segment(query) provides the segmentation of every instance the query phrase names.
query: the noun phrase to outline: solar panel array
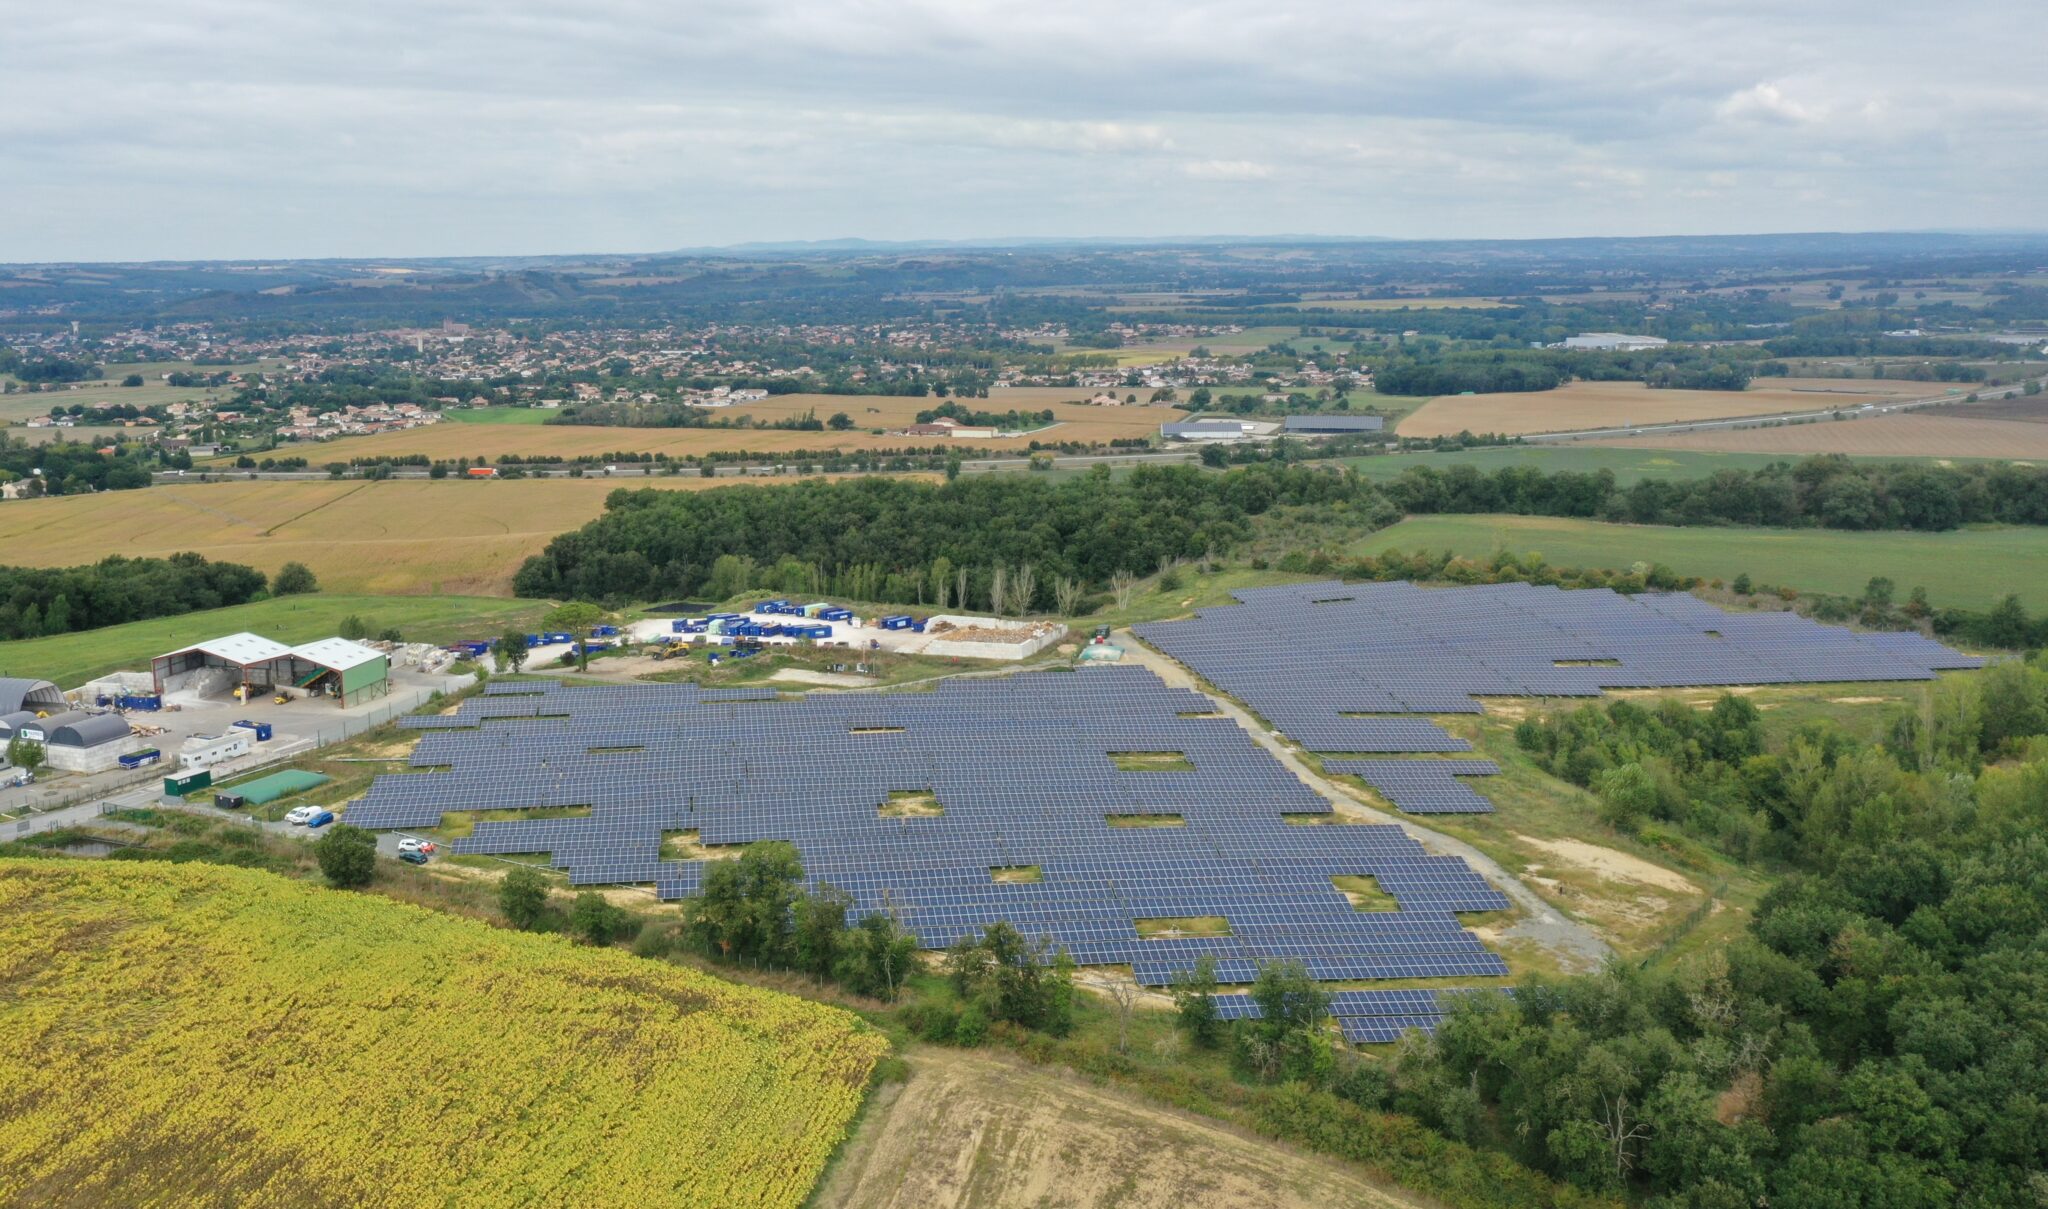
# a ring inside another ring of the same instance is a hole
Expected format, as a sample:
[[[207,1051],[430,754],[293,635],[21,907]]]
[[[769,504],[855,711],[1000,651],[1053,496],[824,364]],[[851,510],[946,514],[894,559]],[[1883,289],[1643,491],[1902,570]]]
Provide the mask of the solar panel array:
[[[798,847],[810,883],[828,882],[853,896],[856,914],[892,909],[926,947],[941,948],[1000,919],[1066,947],[1080,964],[1127,964],[1150,986],[1210,955],[1223,982],[1250,982],[1262,960],[1297,958],[1320,980],[1505,975],[1505,964],[1459,924],[1454,912],[1504,909],[1508,902],[1459,858],[1432,856],[1396,826],[1293,826],[1285,816],[1327,814],[1330,806],[1224,716],[1181,717],[1214,710],[1207,697],[1167,686],[1144,668],[1115,666],[942,681],[929,692],[818,695],[778,701],[771,692],[709,693],[687,685],[562,686],[555,682],[494,683],[451,715],[404,719],[422,733],[407,773],[379,776],[346,817],[370,828],[431,828],[448,812],[545,810],[562,817],[477,822],[455,853],[548,853],[574,884],[651,883],[665,900],[699,889],[706,861],[663,859],[664,834],[691,831],[707,847],[781,838]],[[1400,909],[1359,912],[1331,883],[1335,875],[1372,875]],[[1137,920],[1226,919],[1230,934],[1139,936]],[[1181,752],[1191,770],[1123,771],[1110,753]],[[882,805],[899,790],[933,794],[944,813],[927,817],[885,816]],[[1176,826],[1113,827],[1111,815],[1179,815]],[[1037,869],[1035,881],[996,880],[995,869]]]
[[[1489,760],[1356,760],[1335,759],[1323,761],[1325,772],[1358,775],[1403,812],[1420,814],[1491,813],[1492,804],[1457,779],[1462,776],[1497,776],[1500,767]]]
[[[1329,1015],[1337,1022],[1345,1039],[1353,1043],[1390,1043],[1412,1028],[1432,1033],[1440,1022],[1449,997],[1474,993],[1471,989],[1436,990],[1340,991],[1330,996]],[[1263,1014],[1258,1005],[1247,993],[1212,996],[1220,1020],[1259,1019]],[[1499,988],[1495,993],[1512,995],[1511,988]]]
[[[1726,613],[1688,594],[1622,595],[1605,589],[1571,590],[1517,583],[1426,589],[1404,582],[1355,584],[1324,582],[1235,592],[1240,604],[1201,610],[1194,619],[1139,625],[1135,632],[1258,712],[1282,732],[1312,751],[1358,753],[1460,751],[1469,747],[1426,720],[1383,715],[1480,712],[1477,696],[1593,696],[1606,689],[1779,683],[1931,679],[1935,671],[1982,664],[1914,633],[1860,634],[1782,612]]]

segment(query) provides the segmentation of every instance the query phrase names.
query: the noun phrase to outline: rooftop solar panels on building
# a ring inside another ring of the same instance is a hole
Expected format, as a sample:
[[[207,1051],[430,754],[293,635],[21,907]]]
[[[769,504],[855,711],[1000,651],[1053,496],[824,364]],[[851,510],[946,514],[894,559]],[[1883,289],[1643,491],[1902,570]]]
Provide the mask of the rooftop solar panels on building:
[[[1573,591],[1518,583],[1423,589],[1407,583],[1321,583],[1236,591],[1240,604],[1201,610],[1193,620],[1140,624],[1134,632],[1254,709],[1283,733],[1312,751],[1369,753],[1460,751],[1467,746],[1426,720],[1385,717],[1400,714],[1477,712],[1485,696],[1592,696],[1606,689],[1926,679],[1938,671],[1982,664],[1917,634],[1861,634],[1780,612],[1730,614],[1689,595],[1650,593],[1629,597],[1603,589]]]
[[[1328,804],[1230,722],[1180,715],[1211,710],[1209,700],[1133,666],[944,681],[929,692],[820,695],[777,701],[770,692],[709,693],[687,685],[564,686],[552,681],[498,684],[423,728],[406,774],[380,776],[347,813],[351,823],[374,828],[432,828],[449,812],[496,812],[451,847],[460,854],[544,854],[576,884],[647,883],[665,900],[696,893],[707,862],[664,858],[663,839],[683,831],[708,848],[781,838],[799,848],[809,880],[844,888],[861,912],[893,910],[927,947],[940,948],[999,919],[1064,946],[1083,964],[1130,964],[1150,986],[1212,954],[1224,980],[1250,981],[1261,962],[1292,957],[1323,980],[1504,976],[1507,967],[1456,920],[1456,912],[1504,909],[1508,902],[1459,859],[1431,855],[1395,826],[1291,826],[1286,816],[1328,813]],[[1335,875],[1373,875],[1400,909],[1358,912],[1330,881]],[[1227,919],[1230,935],[1140,937],[1136,920]],[[1180,752],[1190,769],[1126,772],[1112,756],[1124,752]],[[931,793],[942,813],[922,817],[885,814],[892,791]],[[1172,826],[1112,826],[1111,816],[1171,816]],[[996,881],[999,869],[1032,869],[1037,881]]]

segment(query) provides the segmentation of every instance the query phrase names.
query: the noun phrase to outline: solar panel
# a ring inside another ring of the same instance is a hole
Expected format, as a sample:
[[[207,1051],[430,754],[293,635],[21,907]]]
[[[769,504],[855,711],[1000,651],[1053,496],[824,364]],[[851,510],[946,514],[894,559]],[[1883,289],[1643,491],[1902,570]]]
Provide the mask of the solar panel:
[[[1424,589],[1404,582],[1349,585],[1325,582],[1235,591],[1239,604],[1200,610],[1194,619],[1139,625],[1136,633],[1241,701],[1308,750],[1335,753],[1456,752],[1467,746],[1426,719],[1398,715],[1478,712],[1485,696],[1594,696],[1607,689],[1849,681],[1929,679],[1938,671],[1982,664],[1917,634],[1861,634],[1781,612],[1727,613],[1686,594],[1655,593],[1627,596],[1603,589],[1569,591],[1519,583]],[[1467,788],[1439,783],[1426,794],[1407,772],[1397,772],[1419,809],[1483,809]]]
[[[928,692],[823,694],[781,701],[768,691],[707,692],[690,685],[564,686],[552,681],[496,685],[421,730],[407,773],[379,776],[346,814],[358,826],[428,828],[452,812],[495,812],[450,847],[459,854],[544,854],[576,884],[647,883],[665,900],[696,893],[708,861],[663,855],[664,840],[682,832],[707,855],[766,838],[796,845],[811,885],[829,882],[854,898],[856,914],[892,910],[926,947],[941,948],[1000,919],[1064,947],[1082,964],[1127,964],[1151,986],[1211,955],[1225,981],[1251,981],[1263,961],[1297,959],[1322,980],[1504,977],[1506,965],[1457,922],[1457,912],[1501,910],[1508,901],[1459,859],[1433,856],[1396,826],[1292,826],[1287,816],[1328,813],[1330,806],[1234,724],[1201,717],[1214,703],[1131,666],[942,681]],[[1361,913],[1331,882],[1339,875],[1372,875],[1400,909]],[[1228,936],[1140,935],[1137,920],[1227,920]],[[896,817],[883,812],[894,790],[932,794],[940,814]],[[1177,771],[1126,771],[1111,753],[1177,753]],[[994,869],[1033,870],[1036,881],[997,882]],[[1135,816],[1176,826],[1117,826]]]

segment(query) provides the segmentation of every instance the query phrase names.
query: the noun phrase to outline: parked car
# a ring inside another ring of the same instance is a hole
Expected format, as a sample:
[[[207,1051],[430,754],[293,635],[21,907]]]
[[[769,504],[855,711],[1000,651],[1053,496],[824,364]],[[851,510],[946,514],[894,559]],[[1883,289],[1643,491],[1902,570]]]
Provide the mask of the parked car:
[[[332,811],[322,809],[306,820],[305,824],[309,830],[316,829],[334,822],[336,817]]]
[[[318,807],[307,805],[303,805],[290,810],[284,817],[284,821],[292,825],[305,825],[310,818],[322,810]]]
[[[427,865],[430,859],[426,853],[415,849],[400,850],[399,859],[407,863],[417,865]]]
[[[400,839],[397,846],[401,853],[415,852],[430,854],[437,850],[437,845],[430,840],[408,837]]]

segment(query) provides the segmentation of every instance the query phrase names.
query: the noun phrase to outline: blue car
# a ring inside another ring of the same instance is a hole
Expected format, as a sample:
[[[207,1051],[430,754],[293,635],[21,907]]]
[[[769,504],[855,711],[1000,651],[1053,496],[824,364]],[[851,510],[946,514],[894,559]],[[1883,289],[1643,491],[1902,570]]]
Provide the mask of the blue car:
[[[333,812],[328,810],[321,810],[306,821],[305,826],[310,830],[322,827],[335,821],[335,816]]]

